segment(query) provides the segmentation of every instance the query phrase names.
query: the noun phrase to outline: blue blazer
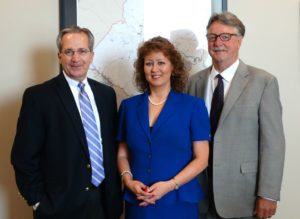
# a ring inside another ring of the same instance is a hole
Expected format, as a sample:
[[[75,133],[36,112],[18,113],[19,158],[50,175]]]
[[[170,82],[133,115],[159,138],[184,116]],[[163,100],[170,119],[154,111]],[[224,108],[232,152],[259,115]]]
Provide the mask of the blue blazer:
[[[208,114],[203,100],[186,94],[171,91],[166,102],[164,107],[161,112],[151,131],[149,125],[148,100],[148,92],[132,97],[122,101],[119,112],[119,127],[117,138],[119,142],[127,142],[130,154],[130,165],[134,179],[138,180],[149,186],[159,181],[163,181],[171,179],[187,165],[193,158],[192,141],[198,141],[209,140],[209,134],[210,130]],[[168,193],[164,197],[157,201],[157,204],[171,204],[178,201],[192,202],[197,203],[203,198],[203,193],[198,181],[196,178],[183,185],[178,189]],[[124,199],[129,202],[138,204],[135,195],[125,188],[125,192]]]

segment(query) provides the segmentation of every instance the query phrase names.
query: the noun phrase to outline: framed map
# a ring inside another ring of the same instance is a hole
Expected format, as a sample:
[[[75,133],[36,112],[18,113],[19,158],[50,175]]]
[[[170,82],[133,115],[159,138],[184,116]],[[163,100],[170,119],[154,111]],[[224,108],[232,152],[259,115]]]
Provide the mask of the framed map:
[[[123,98],[137,94],[133,81],[133,75],[134,71],[133,64],[136,58],[136,52],[138,47],[143,41],[158,35],[168,38],[177,48],[181,52],[188,70],[192,74],[210,65],[211,63],[207,50],[207,42],[205,38],[207,22],[212,13],[227,10],[227,1],[223,0],[186,0],[182,1],[166,0],[69,0],[62,0],[60,3],[60,28],[72,25],[76,25],[89,28],[93,33],[95,37],[95,54],[93,62],[89,70],[89,77],[113,86],[116,91],[119,103]]]

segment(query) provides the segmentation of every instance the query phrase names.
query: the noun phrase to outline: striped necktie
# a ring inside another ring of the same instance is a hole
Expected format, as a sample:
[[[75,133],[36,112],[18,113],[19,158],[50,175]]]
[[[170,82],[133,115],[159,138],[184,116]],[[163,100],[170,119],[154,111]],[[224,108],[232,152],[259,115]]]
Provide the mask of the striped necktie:
[[[79,102],[81,113],[82,120],[88,146],[90,158],[92,171],[92,179],[91,181],[93,185],[97,187],[102,181],[105,177],[103,163],[103,159],[102,146],[98,129],[97,127],[95,118],[91,104],[88,96],[84,89],[85,84],[81,82],[78,85],[80,90],[79,95]]]

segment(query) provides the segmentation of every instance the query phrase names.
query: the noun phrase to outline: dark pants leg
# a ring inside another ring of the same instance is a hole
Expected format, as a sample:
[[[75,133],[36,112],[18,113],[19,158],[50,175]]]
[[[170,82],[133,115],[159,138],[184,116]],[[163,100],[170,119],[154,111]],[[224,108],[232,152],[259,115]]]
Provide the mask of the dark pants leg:
[[[87,205],[85,211],[86,219],[106,219],[104,211],[103,203],[101,195],[101,185],[100,188],[93,188],[90,190],[90,194]]]
[[[101,186],[98,188],[92,188],[88,191],[89,193],[88,199],[86,201],[85,205],[77,209],[68,210],[64,209],[64,211],[49,215],[44,214],[41,212],[39,212],[41,206],[38,207],[37,211],[33,211],[33,218],[36,219],[70,219],[68,218],[77,219],[106,219],[103,206],[102,195]]]

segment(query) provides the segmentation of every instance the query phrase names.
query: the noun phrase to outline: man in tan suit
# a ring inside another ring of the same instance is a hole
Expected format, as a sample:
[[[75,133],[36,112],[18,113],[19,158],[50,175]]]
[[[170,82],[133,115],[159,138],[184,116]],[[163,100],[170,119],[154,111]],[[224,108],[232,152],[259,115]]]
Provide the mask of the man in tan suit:
[[[214,65],[190,77],[188,88],[188,93],[205,99],[211,120],[211,142],[209,167],[199,177],[203,187],[207,194],[207,198],[200,204],[201,219],[238,218],[271,218],[275,213],[280,196],[285,150],[285,142],[282,121],[282,109],[279,97],[278,83],[275,77],[263,70],[247,65],[239,59],[239,51],[245,32],[245,28],[242,22],[234,15],[228,12],[212,15],[207,26],[208,49]]]

